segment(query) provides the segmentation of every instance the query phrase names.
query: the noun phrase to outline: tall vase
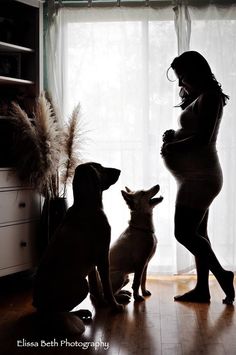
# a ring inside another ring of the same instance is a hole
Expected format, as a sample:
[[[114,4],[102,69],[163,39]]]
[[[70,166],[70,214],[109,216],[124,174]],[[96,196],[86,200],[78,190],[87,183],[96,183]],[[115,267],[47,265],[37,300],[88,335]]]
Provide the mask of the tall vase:
[[[65,215],[68,208],[67,199],[62,197],[52,198],[46,198],[44,202],[41,216],[40,227],[40,235],[39,239],[40,245],[39,244],[40,254],[44,254],[43,253],[54,234],[56,230],[62,221]]]

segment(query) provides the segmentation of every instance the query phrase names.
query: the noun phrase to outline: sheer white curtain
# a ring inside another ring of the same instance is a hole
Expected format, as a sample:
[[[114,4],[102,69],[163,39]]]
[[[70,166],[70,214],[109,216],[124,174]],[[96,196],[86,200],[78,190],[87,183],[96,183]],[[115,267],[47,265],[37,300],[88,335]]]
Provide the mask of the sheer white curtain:
[[[74,9],[64,8],[59,11],[54,24],[50,29],[46,44],[49,69],[48,74],[48,86],[56,101],[60,104],[65,120],[76,104],[81,103],[84,124],[88,132],[84,160],[93,160],[108,166],[120,168],[122,172],[119,181],[104,194],[104,207],[112,227],[112,238],[116,239],[126,226],[129,218],[129,211],[119,191],[126,186],[132,189],[148,188],[159,182],[164,200],[154,211],[154,221],[159,242],[157,251],[149,267],[149,272],[174,273],[191,269],[193,263],[189,253],[175,242],[173,230],[174,201],[176,188],[174,180],[164,166],[160,156],[161,138],[164,131],[177,126],[178,108],[172,108],[178,101],[178,86],[166,80],[166,71],[174,57],[191,45],[191,49],[199,49],[211,61],[204,43],[204,28],[202,31],[202,40],[199,33],[194,45],[193,27],[198,25],[198,15],[195,8],[178,7],[173,11],[172,7],[153,8],[110,8]],[[233,147],[229,146],[232,154],[226,153],[228,182],[222,195],[220,208],[216,203],[211,214],[211,238],[217,247],[218,254],[225,266],[235,264],[235,256],[233,205],[233,196],[229,197],[232,205],[228,206],[227,196],[233,188],[231,176],[235,176]],[[229,132],[225,127],[222,134],[229,135],[235,125],[232,118]],[[190,11],[194,19],[190,38]],[[232,88],[228,87],[224,90],[233,97]],[[216,72],[221,72],[228,69],[219,67]],[[185,41],[177,41],[181,36],[185,37]],[[215,25],[221,27],[221,20]],[[229,107],[227,113],[234,109]],[[232,255],[226,259],[227,253]],[[220,227],[215,226],[216,220]]]

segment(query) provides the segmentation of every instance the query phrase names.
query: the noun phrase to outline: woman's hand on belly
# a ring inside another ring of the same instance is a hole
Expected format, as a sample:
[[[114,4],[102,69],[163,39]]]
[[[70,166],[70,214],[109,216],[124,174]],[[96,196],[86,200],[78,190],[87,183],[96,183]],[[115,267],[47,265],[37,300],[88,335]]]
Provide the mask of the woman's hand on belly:
[[[172,129],[168,129],[170,130],[165,131],[162,137],[162,139],[164,143],[168,143],[174,140],[175,136],[175,131]]]
[[[170,153],[169,149],[170,143],[174,141],[175,137],[175,131],[172,129],[168,129],[170,130],[165,131],[162,137],[163,143],[162,147],[161,148],[161,154],[163,157],[168,156],[166,155]]]

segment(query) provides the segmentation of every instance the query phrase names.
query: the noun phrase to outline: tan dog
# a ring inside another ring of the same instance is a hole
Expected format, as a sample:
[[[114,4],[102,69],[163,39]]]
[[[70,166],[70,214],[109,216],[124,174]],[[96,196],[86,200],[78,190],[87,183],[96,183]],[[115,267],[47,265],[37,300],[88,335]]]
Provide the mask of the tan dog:
[[[46,312],[51,314],[57,312],[68,312],[83,301],[89,293],[89,287],[86,278],[90,273],[94,273],[96,267],[97,267],[103,288],[104,298],[115,310],[120,310],[124,307],[117,303],[112,292],[109,276],[109,263],[110,227],[102,206],[102,192],[107,189],[118,180],[120,174],[120,170],[102,167],[99,163],[86,163],[80,165],[76,168],[73,183],[74,204],[68,210],[64,219],[56,232],[52,241],[49,245],[36,274],[35,281],[33,299],[33,305],[41,312]],[[92,290],[96,295],[96,289]],[[89,310],[87,316],[89,317]]]
[[[121,190],[123,197],[131,211],[131,217],[128,227],[115,242],[111,247],[110,252],[110,274],[113,291],[117,298],[118,299],[126,301],[129,300],[130,292],[120,290],[129,282],[128,274],[134,273],[134,278],[132,286],[134,301],[143,301],[144,299],[139,293],[140,284],[143,296],[148,296],[152,294],[146,289],[146,275],[148,263],[154,254],[156,249],[157,241],[154,232],[153,218],[152,217],[153,208],[163,200],[162,196],[158,198],[153,198],[159,191],[159,185],[157,185],[146,191],[139,191],[133,192],[126,187],[126,192]]]

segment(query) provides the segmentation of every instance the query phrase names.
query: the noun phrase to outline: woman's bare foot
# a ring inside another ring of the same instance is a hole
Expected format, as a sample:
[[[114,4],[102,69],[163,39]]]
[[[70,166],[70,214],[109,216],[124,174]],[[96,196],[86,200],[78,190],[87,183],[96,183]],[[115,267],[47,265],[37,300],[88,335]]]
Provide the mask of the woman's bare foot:
[[[222,278],[219,280],[218,280],[221,287],[225,293],[227,298],[223,299],[223,303],[228,305],[232,305],[234,301],[235,297],[234,282],[234,273],[231,271],[224,271]]]
[[[194,289],[182,295],[175,296],[174,299],[176,301],[183,302],[202,303],[210,303],[210,296],[209,292],[202,292],[196,289]]]

